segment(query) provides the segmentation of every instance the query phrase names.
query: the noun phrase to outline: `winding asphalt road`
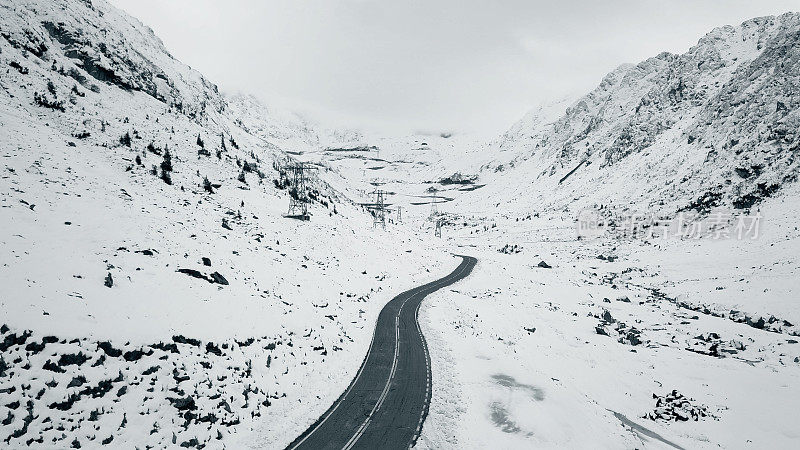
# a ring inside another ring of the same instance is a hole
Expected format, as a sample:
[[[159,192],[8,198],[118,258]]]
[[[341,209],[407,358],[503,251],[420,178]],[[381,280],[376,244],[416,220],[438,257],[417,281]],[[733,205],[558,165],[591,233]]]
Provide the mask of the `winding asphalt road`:
[[[418,322],[418,311],[422,301],[428,294],[454,283],[470,274],[477,261],[474,257],[458,255],[464,260],[453,272],[443,278],[404,292],[392,299],[380,312],[371,345],[363,363],[350,386],[322,417],[292,443],[287,449],[401,449],[406,449],[415,443],[421,432],[423,422],[427,414],[431,396],[431,366],[427,347]]]

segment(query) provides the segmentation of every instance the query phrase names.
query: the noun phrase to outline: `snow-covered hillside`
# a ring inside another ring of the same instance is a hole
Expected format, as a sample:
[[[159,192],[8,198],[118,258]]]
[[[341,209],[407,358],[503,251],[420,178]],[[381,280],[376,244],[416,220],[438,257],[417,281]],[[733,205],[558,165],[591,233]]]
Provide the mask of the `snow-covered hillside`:
[[[310,222],[284,218],[292,186],[284,165],[291,161],[281,148],[287,139],[307,140],[302,120],[284,112],[253,119],[241,98],[225,98],[209,80],[172,57],[149,28],[101,0],[5,0],[0,3],[0,207],[0,286],[0,443],[13,449],[33,444],[49,447],[90,446],[197,446],[286,445],[311,422],[345,389],[365,352],[378,310],[401,288],[434,278],[457,264],[456,259],[424,248],[412,230],[401,239],[388,239],[384,231],[371,229],[372,218],[325,182],[326,170],[310,175]]]
[[[531,112],[489,147],[494,158],[477,173],[484,188],[460,193],[447,206],[443,236],[452,245],[480,260],[472,275],[451,294],[437,294],[421,308],[423,328],[431,341],[434,380],[431,412],[420,442],[427,448],[795,448],[800,440],[793,411],[800,398],[800,309],[796,298],[800,289],[800,185],[796,182],[799,166],[800,69],[797,39],[800,34],[800,14],[784,14],[715,29],[682,56],[664,53],[636,65],[624,65],[607,75],[596,89],[557,113],[559,103]],[[586,212],[605,227],[596,235],[578,234],[577,226]],[[760,218],[754,233],[738,236],[736,224]],[[677,230],[658,232],[659,221],[681,223]]]
[[[501,178],[514,178],[517,184],[499,183],[507,199],[525,191],[528,198],[520,201],[525,205],[608,204],[674,213],[679,210],[706,210],[717,205],[746,209],[781,189],[786,183],[797,180],[798,167],[800,67],[799,47],[800,14],[787,13],[780,16],[756,18],[735,26],[720,27],[709,33],[683,55],[663,53],[635,65],[625,64],[606,76],[597,88],[557,114],[531,114],[509,130],[497,143],[498,160],[484,169],[502,172]]]
[[[315,421],[348,386],[367,351],[378,312],[395,294],[448,273],[459,263],[450,253],[474,255],[480,261],[468,278],[427,298],[419,313],[432,358],[433,399],[418,442],[422,448],[549,447],[641,448],[796,447],[798,436],[793,413],[800,396],[800,310],[796,301],[800,277],[800,184],[796,183],[800,143],[800,13],[755,19],[713,30],[682,56],[664,53],[635,65],[622,65],[580,100],[565,99],[533,110],[492,143],[461,134],[389,136],[329,128],[246,95],[225,95],[201,74],[172,57],[148,27],[102,0],[0,0],[0,293],[0,447],[140,447],[283,448]],[[654,239],[650,222],[634,237],[607,232],[592,240],[576,234],[576,219],[587,210],[611,227],[637,211],[662,219],[684,218],[701,235]],[[287,166],[300,160],[314,165],[308,187],[310,222],[284,218],[294,187]],[[386,230],[372,227],[373,217],[357,203],[374,201],[374,189],[384,190],[394,211]],[[759,236],[719,238],[741,213],[763,218]],[[442,239],[432,239],[435,219],[442,225]]]

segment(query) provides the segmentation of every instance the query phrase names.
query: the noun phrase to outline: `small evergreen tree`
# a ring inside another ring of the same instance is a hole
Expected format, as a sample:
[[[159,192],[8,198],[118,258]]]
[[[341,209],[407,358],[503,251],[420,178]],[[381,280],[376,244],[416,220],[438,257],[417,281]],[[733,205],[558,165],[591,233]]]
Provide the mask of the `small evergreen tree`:
[[[171,155],[167,146],[165,146],[163,157],[160,167],[161,167],[161,178],[166,184],[171,185],[172,183],[171,177],[171,173],[173,169],[172,163],[172,159]]]
[[[161,167],[162,171],[171,172],[173,169],[172,162],[172,158],[167,146],[165,148],[163,156],[163,160],[161,163]]]

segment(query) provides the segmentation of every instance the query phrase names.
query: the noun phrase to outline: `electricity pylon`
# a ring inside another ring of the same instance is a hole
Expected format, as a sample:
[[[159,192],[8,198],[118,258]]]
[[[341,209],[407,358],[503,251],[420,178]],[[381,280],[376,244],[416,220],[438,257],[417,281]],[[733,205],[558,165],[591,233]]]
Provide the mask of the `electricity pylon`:
[[[372,192],[372,194],[376,195],[375,203],[373,208],[374,214],[373,227],[379,225],[385,229],[386,210],[385,199],[386,192],[379,189]]]
[[[375,195],[375,201],[372,203],[361,203],[360,205],[371,211],[373,215],[373,227],[379,225],[385,229],[387,211],[391,211],[389,208],[390,204],[385,202],[386,196],[395,194],[393,192],[389,192],[376,188],[386,183],[377,181],[374,181],[369,183],[376,187],[375,191],[370,192],[370,195]]]
[[[431,196],[431,215],[432,217],[437,215],[438,213],[438,209],[437,205],[439,196],[438,195],[438,190],[434,187],[432,187],[432,191],[433,193]]]
[[[307,171],[317,169],[318,168],[308,163],[304,163],[300,162],[293,165],[286,166],[285,170],[291,170],[293,174],[292,179],[292,184],[290,190],[290,202],[287,217],[303,220],[309,220],[308,207],[308,196],[306,174]]]

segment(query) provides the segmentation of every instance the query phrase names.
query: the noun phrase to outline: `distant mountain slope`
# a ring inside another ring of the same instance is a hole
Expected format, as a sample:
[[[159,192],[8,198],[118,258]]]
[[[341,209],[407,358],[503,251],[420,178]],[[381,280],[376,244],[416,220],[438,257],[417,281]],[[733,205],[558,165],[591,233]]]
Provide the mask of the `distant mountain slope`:
[[[358,145],[363,138],[360,132],[348,129],[330,129],[308,119],[297,113],[268,107],[251,95],[236,94],[227,97],[229,115],[235,119],[235,123],[241,128],[251,134],[262,138],[279,146],[285,151],[296,152],[318,151],[329,147]]]
[[[554,120],[523,120],[506,133],[496,145],[499,150],[509,152],[502,160],[485,168],[502,172],[512,166],[525,167],[515,173],[535,190],[554,192],[548,199],[554,206],[580,197],[589,202],[615,202],[675,211],[686,208],[704,210],[719,205],[745,209],[779,190],[784,183],[795,181],[798,173],[800,107],[800,14],[789,13],[776,17],[765,17],[749,20],[737,27],[725,26],[711,31],[684,55],[663,53],[635,65],[623,65],[605,77],[597,88],[573,104]],[[559,184],[560,180],[584,160],[586,164]]]

